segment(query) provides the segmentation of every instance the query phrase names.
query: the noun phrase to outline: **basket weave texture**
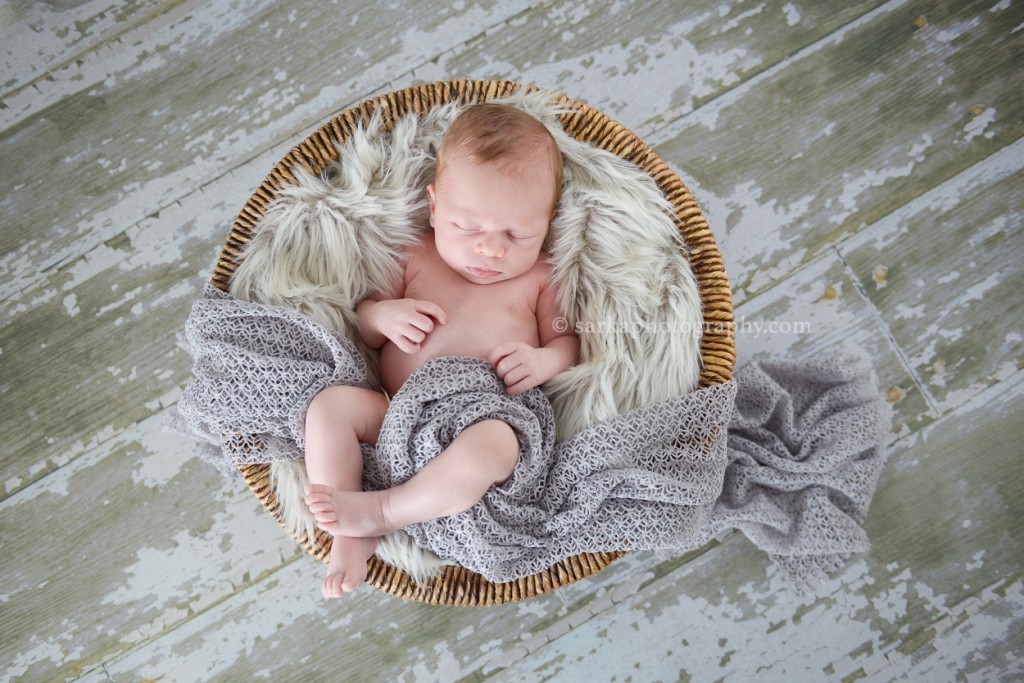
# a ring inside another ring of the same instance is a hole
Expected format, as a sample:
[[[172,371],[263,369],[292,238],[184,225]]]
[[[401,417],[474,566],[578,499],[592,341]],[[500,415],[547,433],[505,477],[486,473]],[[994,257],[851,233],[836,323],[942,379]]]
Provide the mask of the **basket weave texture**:
[[[675,173],[637,136],[595,108],[567,97],[559,97],[560,103],[572,111],[560,117],[564,130],[573,137],[611,152],[648,171],[675,209],[674,220],[689,250],[688,258],[697,281],[705,323],[700,348],[702,359],[701,386],[712,386],[731,379],[735,361],[735,332],[730,288],[720,252],[706,220],[692,194]],[[432,107],[455,101],[467,103],[487,101],[512,94],[525,86],[511,81],[461,80],[422,84],[375,97],[337,115],[296,146],[278,162],[235,219],[212,276],[212,283],[226,292],[238,258],[261,217],[282,188],[296,183],[291,170],[299,166],[316,175],[338,156],[334,145],[343,141],[376,111],[384,111],[386,129],[407,113],[423,114]],[[371,557],[367,583],[393,596],[434,604],[478,606],[501,604],[536,596],[599,572],[626,553],[586,553],[570,557],[541,572],[508,583],[494,583],[465,568],[450,566],[426,585],[420,585],[401,570]],[[269,464],[241,466],[245,480],[262,505],[281,523],[280,505],[270,485]],[[326,562],[330,547],[330,537],[321,531],[311,540],[304,534],[297,541],[311,554]]]

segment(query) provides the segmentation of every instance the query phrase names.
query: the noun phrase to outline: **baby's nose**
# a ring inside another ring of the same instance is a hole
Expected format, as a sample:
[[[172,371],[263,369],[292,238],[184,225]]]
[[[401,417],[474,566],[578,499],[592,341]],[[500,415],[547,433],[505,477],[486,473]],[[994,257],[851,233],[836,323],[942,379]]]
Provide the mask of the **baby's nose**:
[[[491,258],[500,258],[504,256],[505,250],[505,246],[501,241],[500,237],[492,235],[483,235],[477,242],[476,250],[479,255]]]

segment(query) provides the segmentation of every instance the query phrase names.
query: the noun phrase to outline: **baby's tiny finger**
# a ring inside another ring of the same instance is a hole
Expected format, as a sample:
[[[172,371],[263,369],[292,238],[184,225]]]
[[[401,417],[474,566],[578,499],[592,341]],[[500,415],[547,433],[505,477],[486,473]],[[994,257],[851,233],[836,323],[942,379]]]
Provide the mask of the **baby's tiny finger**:
[[[434,326],[433,320],[429,317],[425,315],[419,315],[410,323],[414,328],[424,333],[428,333],[432,331]]]
[[[516,396],[526,392],[530,387],[526,377],[518,382],[510,386],[506,386],[506,393],[511,396]]]
[[[514,345],[508,342],[504,342],[494,347],[488,356],[487,361],[497,370],[498,366],[503,359],[514,351]]]
[[[420,349],[420,344],[411,340],[406,337],[402,337],[394,343],[402,351],[407,354],[411,354],[416,352]]]
[[[447,324],[448,320],[446,313],[438,305],[433,302],[424,300],[419,302],[416,308],[419,312],[432,317],[442,324]]]
[[[529,376],[529,371],[524,366],[520,365],[505,374],[503,380],[507,388],[518,384]]]

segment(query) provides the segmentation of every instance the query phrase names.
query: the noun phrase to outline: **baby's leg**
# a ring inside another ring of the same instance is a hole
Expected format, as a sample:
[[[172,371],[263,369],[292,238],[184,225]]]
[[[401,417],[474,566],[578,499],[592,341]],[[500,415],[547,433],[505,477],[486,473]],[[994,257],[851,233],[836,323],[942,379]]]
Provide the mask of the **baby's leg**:
[[[510,477],[518,461],[519,443],[514,431],[504,422],[492,419],[476,423],[467,428],[440,454],[408,481],[396,487],[380,492],[356,492],[334,488],[311,486],[306,499],[311,509],[324,510],[323,514],[333,520],[341,534],[357,537],[373,537],[396,530],[414,523],[451,515],[467,510],[480,500],[490,486],[501,483]]]
[[[360,442],[375,444],[387,405],[383,395],[367,389],[345,386],[334,386],[321,391],[311,402],[305,418],[306,440],[305,463],[311,485],[326,485],[338,490],[360,491],[362,487],[362,457]],[[325,597],[337,597],[356,588],[365,581],[368,560],[375,550],[378,538],[353,538],[342,535],[329,517],[325,518],[311,507],[319,526],[333,535],[327,577],[323,580],[322,591]]]

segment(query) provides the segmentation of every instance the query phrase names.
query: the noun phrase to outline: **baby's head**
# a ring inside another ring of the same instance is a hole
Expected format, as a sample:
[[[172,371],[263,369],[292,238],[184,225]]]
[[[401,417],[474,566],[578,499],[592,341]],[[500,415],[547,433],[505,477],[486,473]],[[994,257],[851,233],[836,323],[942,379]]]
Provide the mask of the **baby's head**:
[[[562,160],[556,142],[544,125],[534,117],[511,106],[486,103],[471,106],[458,116],[445,134],[438,150],[434,183],[429,186],[430,218],[438,251],[448,265],[472,282],[486,284],[510,279],[529,271],[537,261],[545,241],[561,188]]]

